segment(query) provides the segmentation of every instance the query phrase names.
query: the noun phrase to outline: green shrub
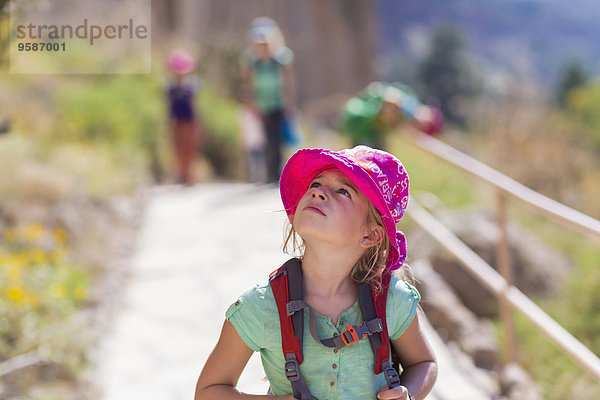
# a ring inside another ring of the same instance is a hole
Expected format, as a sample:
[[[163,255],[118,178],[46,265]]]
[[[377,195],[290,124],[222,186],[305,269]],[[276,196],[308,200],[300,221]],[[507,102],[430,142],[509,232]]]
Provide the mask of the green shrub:
[[[158,82],[152,78],[127,76],[116,78],[100,78],[92,80],[83,80],[65,84],[57,95],[59,119],[54,139],[61,142],[84,142],[110,145],[115,152],[122,154],[142,155],[148,162],[159,153],[159,147],[165,145],[164,133],[166,112],[162,90]]]
[[[568,96],[566,113],[573,116],[584,123],[590,128],[592,137],[598,150],[600,147],[600,84],[596,83],[577,88],[571,91]]]
[[[410,183],[411,193],[424,192],[429,192],[440,198],[447,207],[461,207],[475,203],[478,199],[476,192],[464,173],[455,168],[450,166],[445,162],[409,143],[408,139],[404,139],[397,135],[391,137],[389,141],[389,151],[400,159],[408,172],[410,179]]]
[[[239,138],[238,119],[238,106],[233,100],[220,96],[211,87],[204,87],[200,94],[198,104],[205,135],[202,150],[214,169],[214,173],[218,176],[233,179],[243,179],[243,152]]]

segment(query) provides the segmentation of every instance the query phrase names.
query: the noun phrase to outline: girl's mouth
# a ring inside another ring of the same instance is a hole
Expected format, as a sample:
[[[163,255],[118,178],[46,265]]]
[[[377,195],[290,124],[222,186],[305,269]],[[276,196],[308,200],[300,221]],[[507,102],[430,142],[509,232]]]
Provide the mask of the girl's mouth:
[[[323,211],[323,210],[316,206],[314,206],[310,205],[312,206],[308,206],[303,210],[312,210],[312,211],[320,214],[324,216],[326,215]]]

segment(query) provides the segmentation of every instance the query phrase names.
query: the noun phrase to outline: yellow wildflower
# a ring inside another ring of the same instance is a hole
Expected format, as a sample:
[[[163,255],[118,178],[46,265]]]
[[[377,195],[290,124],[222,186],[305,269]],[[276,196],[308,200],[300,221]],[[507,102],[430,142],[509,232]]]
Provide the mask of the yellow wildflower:
[[[49,255],[52,262],[59,263],[63,261],[65,257],[65,252],[63,248],[57,247],[51,251]]]
[[[0,252],[0,268],[8,266],[10,258],[8,254],[3,252]]]
[[[56,283],[52,285],[51,290],[52,295],[57,298],[62,299],[67,298],[68,294],[67,289],[64,284],[60,283]]]
[[[87,294],[87,289],[84,285],[78,284],[73,290],[73,295],[76,300],[83,300],[86,298]]]
[[[21,268],[26,266],[29,262],[29,257],[27,253],[23,252],[17,252],[19,253],[14,253],[12,259],[12,264],[16,266]]]
[[[39,306],[40,302],[39,297],[34,293],[27,293],[27,295],[26,302],[31,305],[36,307]]]
[[[46,253],[43,249],[37,247],[30,251],[30,260],[35,263],[38,264],[43,264],[47,262],[47,258]]]
[[[26,240],[30,241],[34,241],[39,239],[46,233],[46,229],[43,224],[37,223],[35,223],[30,225],[25,228],[24,236]]]
[[[18,237],[18,232],[16,228],[11,226],[6,228],[3,235],[5,240],[12,242],[16,241]]]
[[[11,286],[5,290],[5,296],[8,300],[20,305],[26,304],[28,299],[28,296],[24,289],[20,287],[15,286]]]
[[[22,269],[17,265],[13,264],[9,266],[8,274],[8,278],[9,282],[14,283],[20,283],[21,281]]]
[[[58,244],[65,244],[67,240],[67,233],[64,229],[60,228],[56,228],[53,232],[53,237],[54,241]]]

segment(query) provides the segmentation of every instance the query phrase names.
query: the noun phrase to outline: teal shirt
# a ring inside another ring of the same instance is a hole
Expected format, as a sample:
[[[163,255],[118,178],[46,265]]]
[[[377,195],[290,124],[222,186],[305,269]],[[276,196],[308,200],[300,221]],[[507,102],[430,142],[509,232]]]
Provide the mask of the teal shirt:
[[[283,79],[281,71],[282,67],[292,64],[293,58],[293,53],[289,48],[283,47],[271,58],[265,61],[261,61],[254,58],[251,51],[246,51],[242,56],[241,64],[252,68],[253,80],[253,87],[256,104],[261,111],[266,113],[279,110],[283,110],[285,107],[283,95]]]
[[[309,331],[308,313],[305,313],[305,327],[303,353],[304,361],[300,366],[300,370],[307,383],[314,398],[319,400],[334,399],[363,399],[374,400],[380,389],[386,383],[383,374],[375,375],[373,371],[375,359],[368,338],[363,338],[359,342],[339,350],[326,347],[314,340]],[[264,369],[274,395],[292,394],[291,386],[284,373],[284,360],[277,308],[270,285],[266,281],[257,284],[243,293],[227,310],[226,316],[243,340],[252,350],[260,352]],[[412,321],[415,315],[420,295],[413,286],[393,276],[389,287],[386,312],[389,335],[391,339],[399,338]],[[337,325],[333,325],[330,318],[317,314],[318,333],[321,339],[332,337],[336,333],[341,333],[347,324],[357,325],[364,320],[357,300],[350,308],[342,313]]]

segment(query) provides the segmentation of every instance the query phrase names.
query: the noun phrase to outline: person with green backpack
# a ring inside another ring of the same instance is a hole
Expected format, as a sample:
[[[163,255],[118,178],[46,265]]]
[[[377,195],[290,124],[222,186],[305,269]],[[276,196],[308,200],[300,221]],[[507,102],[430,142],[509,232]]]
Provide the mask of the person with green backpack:
[[[398,83],[374,82],[346,103],[340,113],[338,130],[349,138],[353,145],[361,144],[384,149],[386,135],[402,124],[406,123],[430,135],[436,135],[441,129],[444,120],[440,110],[435,107],[422,104],[414,93],[408,86]]]

